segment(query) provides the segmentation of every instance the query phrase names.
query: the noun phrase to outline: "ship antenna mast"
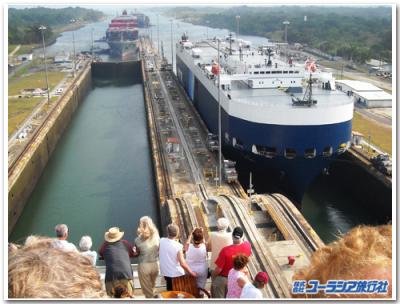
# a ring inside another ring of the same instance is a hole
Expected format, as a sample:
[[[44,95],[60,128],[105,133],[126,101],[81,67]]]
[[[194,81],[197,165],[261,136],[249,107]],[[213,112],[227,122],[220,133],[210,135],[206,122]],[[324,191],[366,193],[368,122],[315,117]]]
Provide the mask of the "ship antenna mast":
[[[296,97],[292,97],[292,102],[294,106],[306,106],[310,107],[313,105],[317,104],[317,100],[313,99],[312,94],[312,74],[310,70],[310,75],[309,80],[307,80],[308,85],[307,86],[305,93],[302,99]]]
[[[269,48],[267,49],[268,59],[267,66],[271,66],[272,64],[271,58],[272,50],[273,49]]]

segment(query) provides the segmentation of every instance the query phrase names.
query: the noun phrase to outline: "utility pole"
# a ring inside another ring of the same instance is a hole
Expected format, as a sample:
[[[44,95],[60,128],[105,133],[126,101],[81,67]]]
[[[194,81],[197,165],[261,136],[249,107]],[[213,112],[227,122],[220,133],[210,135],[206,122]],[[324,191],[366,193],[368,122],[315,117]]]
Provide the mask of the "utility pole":
[[[76,69],[76,65],[75,58],[76,57],[75,50],[75,44],[74,31],[72,31],[73,43],[73,77],[75,78]]]
[[[94,49],[93,34],[93,28],[91,28],[91,37],[92,47],[92,51],[91,49],[92,53],[91,51],[92,60],[93,62],[94,56]]]
[[[218,48],[218,60],[217,58],[218,66],[218,132],[219,152],[219,186],[221,186],[222,174],[222,153],[221,148],[222,150],[221,139],[221,110],[220,91],[220,75],[221,71],[220,64],[220,39],[217,40]]]
[[[239,23],[240,17],[238,14],[236,17],[237,24],[236,39],[237,41],[239,38]]]
[[[75,30],[72,30],[73,46],[73,78],[75,78],[76,69],[75,62],[75,41],[74,34]],[[70,22],[71,23],[75,23],[76,21],[75,19],[71,19]]]
[[[172,74],[174,69],[173,66],[174,68],[173,52],[173,19],[170,20],[171,26],[171,62]]]
[[[50,89],[48,80],[47,65],[46,60],[45,45],[44,34],[44,30],[46,30],[46,27],[42,25],[38,28],[40,30],[42,35],[43,49],[43,57],[45,68],[45,75],[47,90],[48,104],[50,104]]]
[[[160,47],[159,32],[159,16],[157,13],[157,38],[158,52],[160,52]]]

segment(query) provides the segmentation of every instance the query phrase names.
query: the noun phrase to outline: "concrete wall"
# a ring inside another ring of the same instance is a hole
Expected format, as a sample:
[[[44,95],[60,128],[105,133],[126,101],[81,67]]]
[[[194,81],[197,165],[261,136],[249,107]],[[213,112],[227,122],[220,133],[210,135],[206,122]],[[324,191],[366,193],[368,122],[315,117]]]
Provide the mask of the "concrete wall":
[[[25,206],[27,200],[35,187],[53,152],[60,138],[67,127],[73,115],[79,104],[84,98],[91,88],[92,76],[90,64],[78,77],[75,82],[71,87],[62,97],[57,106],[57,108],[49,117],[44,124],[38,135],[27,150],[24,157],[20,159],[13,173],[9,176],[8,195],[8,235],[10,235],[15,225]]]
[[[365,168],[365,166],[350,153],[345,153],[340,156],[338,160],[333,162],[329,171],[332,179],[333,179],[356,201],[360,204],[359,208],[368,209],[372,215],[373,213],[377,223],[378,224],[384,224],[392,219],[392,189],[390,185],[384,183]]]

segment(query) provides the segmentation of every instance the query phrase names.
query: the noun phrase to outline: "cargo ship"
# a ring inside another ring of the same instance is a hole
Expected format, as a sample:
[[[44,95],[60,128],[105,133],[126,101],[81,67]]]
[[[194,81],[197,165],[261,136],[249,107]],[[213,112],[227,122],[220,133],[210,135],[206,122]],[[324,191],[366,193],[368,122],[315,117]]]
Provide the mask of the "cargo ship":
[[[212,134],[218,134],[218,99],[221,106],[221,143],[224,155],[237,161],[244,160],[255,170],[262,171],[266,180],[278,183],[283,191],[299,203],[305,192],[314,179],[320,174],[327,171],[332,160],[350,147],[353,112],[353,102],[351,97],[335,89],[335,80],[331,73],[317,70],[314,62],[298,63],[278,57],[271,46],[254,48],[249,41],[233,39],[232,34],[224,39],[210,39],[192,43],[184,33],[176,48],[176,69],[177,77]]]
[[[137,27],[140,28],[148,28],[150,26],[150,22],[149,17],[143,14],[144,13],[139,13],[135,11],[136,12],[132,13],[132,16],[136,17],[137,21]]]
[[[109,44],[110,50],[110,55],[113,57],[120,57],[123,59],[129,58],[134,59],[137,57],[138,50],[137,45],[138,40],[137,17],[132,15],[128,15],[127,11],[124,10],[121,16],[112,19],[106,32],[105,40]]]

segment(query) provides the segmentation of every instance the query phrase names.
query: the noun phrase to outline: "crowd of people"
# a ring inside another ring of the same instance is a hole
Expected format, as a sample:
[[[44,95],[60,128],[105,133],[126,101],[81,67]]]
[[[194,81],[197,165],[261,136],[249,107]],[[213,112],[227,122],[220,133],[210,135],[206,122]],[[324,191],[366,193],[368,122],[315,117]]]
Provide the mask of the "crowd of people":
[[[9,298],[96,298],[100,297],[127,298],[134,298],[134,279],[131,259],[136,257],[138,278],[142,292],[146,298],[158,297],[155,287],[159,275],[165,279],[167,291],[174,291],[174,280],[186,277],[194,278],[201,298],[206,290],[207,279],[211,277],[211,298],[231,298],[258,299],[262,298],[269,279],[267,272],[258,272],[252,279],[247,267],[252,255],[251,245],[244,237],[244,230],[239,226],[228,232],[230,225],[226,218],[218,218],[217,223],[217,230],[206,235],[202,227],[195,227],[185,242],[181,243],[179,227],[171,222],[166,228],[166,236],[160,238],[158,230],[150,217],[145,216],[140,219],[137,231],[137,236],[132,244],[124,238],[124,232],[117,227],[111,227],[104,235],[104,241],[97,253],[91,250],[92,241],[89,235],[82,236],[78,248],[68,240],[68,225],[60,224],[55,227],[55,238],[29,236],[23,245],[9,244],[8,251]],[[337,279],[338,269],[342,270],[344,278],[352,278],[345,273],[356,273],[365,268],[365,274],[377,274],[381,278],[390,276],[390,296],[391,292],[391,225],[387,226],[354,228],[342,239],[316,251],[310,266],[297,272],[293,279],[300,280],[318,279],[323,282],[333,278]],[[97,259],[105,261],[105,274],[104,285],[96,268]],[[351,259],[351,266],[347,261],[343,265],[343,255]],[[368,260],[361,260],[356,254],[363,254]]]

